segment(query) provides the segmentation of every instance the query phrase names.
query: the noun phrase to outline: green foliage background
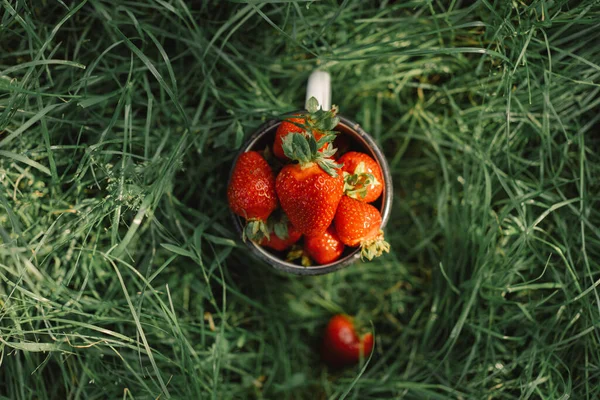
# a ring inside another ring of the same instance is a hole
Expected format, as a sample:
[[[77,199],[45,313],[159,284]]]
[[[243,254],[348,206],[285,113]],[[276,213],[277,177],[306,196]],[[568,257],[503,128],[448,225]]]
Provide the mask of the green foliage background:
[[[0,398],[12,399],[215,398],[319,399],[323,398],[486,399],[595,399],[599,398],[600,256],[599,174],[600,170],[600,4],[591,0],[240,1],[128,0],[50,1],[0,0]],[[226,179],[236,147],[262,122],[302,105],[306,77],[318,66],[332,73],[334,102],[375,137],[390,160],[396,191],[387,236],[393,250],[388,256],[329,275],[311,278],[282,275],[249,257],[230,226],[225,198]],[[376,350],[368,366],[332,372],[320,363],[317,349],[324,324],[338,311],[356,315],[376,330]]]

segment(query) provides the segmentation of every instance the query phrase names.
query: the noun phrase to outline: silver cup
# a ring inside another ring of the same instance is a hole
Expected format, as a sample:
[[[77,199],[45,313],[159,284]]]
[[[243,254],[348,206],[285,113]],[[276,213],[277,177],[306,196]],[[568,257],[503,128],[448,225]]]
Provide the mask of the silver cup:
[[[393,191],[392,178],[387,160],[373,138],[355,122],[341,115],[340,122],[335,129],[343,135],[347,135],[351,143],[351,150],[361,151],[371,156],[379,163],[384,179],[384,186],[382,194],[378,200],[372,204],[380,210],[382,218],[382,230],[389,219],[391,210]],[[333,272],[351,265],[360,258],[360,247],[354,248],[347,248],[340,258],[336,261],[325,265],[317,265],[306,267],[286,261],[285,255],[260,246],[250,240],[246,240],[245,244],[253,255],[275,268],[290,273],[300,275],[318,275]],[[242,146],[233,163],[230,173],[230,178],[238,157],[245,152],[252,150],[263,150],[266,145],[272,146],[277,128],[281,122],[280,120],[270,120],[258,128]],[[330,77],[328,73],[321,71],[314,71],[308,80],[306,101],[314,96],[325,111],[331,108],[331,92]],[[245,223],[243,219],[231,212],[233,223],[241,238]]]

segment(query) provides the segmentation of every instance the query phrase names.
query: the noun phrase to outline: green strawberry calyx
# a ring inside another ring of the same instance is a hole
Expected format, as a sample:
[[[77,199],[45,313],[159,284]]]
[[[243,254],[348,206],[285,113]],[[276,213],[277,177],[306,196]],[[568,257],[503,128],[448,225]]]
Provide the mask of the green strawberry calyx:
[[[354,173],[351,174],[345,171],[343,172],[344,180],[344,193],[348,196],[352,198],[358,199],[358,195],[362,198],[366,197],[369,185],[375,186],[381,184],[375,177],[373,174],[367,172],[366,167],[364,162],[360,162],[355,169]]]
[[[244,242],[248,239],[254,242],[259,242],[265,238],[270,241],[270,234],[269,229],[267,225],[264,220],[254,218],[252,219],[248,219],[246,225],[243,230],[242,234],[242,238]]]
[[[276,221],[272,221],[272,222],[269,226],[269,230],[275,234],[279,239],[284,240],[289,239],[289,230],[288,232],[289,221],[288,217],[282,213],[280,219]]]
[[[331,133],[335,135],[334,129],[339,123],[339,117],[337,117],[338,107],[335,105],[332,106],[331,110],[323,111],[315,97],[311,97],[307,103],[307,114],[301,115],[305,120],[306,122],[303,127],[309,133],[315,133],[312,131],[317,131],[322,134],[327,134]]]
[[[384,235],[382,230],[380,230],[378,235],[361,243],[361,258],[363,261],[366,257],[369,261],[376,257],[381,256],[384,252],[389,254],[390,247],[389,243],[384,240]]]
[[[337,150],[330,145],[326,147],[322,152],[317,150],[329,142],[330,144],[332,139],[324,136],[317,141],[312,134],[307,136],[301,133],[291,133],[282,138],[284,154],[289,158],[298,162],[303,169],[310,167],[316,163],[328,174],[333,177],[338,177],[338,171],[342,165],[337,163],[331,158]]]
[[[320,108],[316,99],[312,96],[307,103],[308,114],[297,115],[293,118],[302,118],[306,123],[300,124],[292,121],[288,121],[304,129],[302,133],[291,132],[282,138],[282,147],[285,155],[289,158],[298,162],[302,168],[308,168],[316,163],[327,173],[335,178],[338,174],[337,170],[342,167],[331,158],[338,149],[333,148],[332,143],[336,136],[337,132],[332,130],[336,127],[340,119],[336,117],[337,111],[337,107],[333,106],[331,110],[325,111]],[[317,141],[315,133],[322,135]]]
[[[311,97],[307,103],[307,111],[305,112],[296,113],[284,119],[286,121],[301,128],[306,133],[317,133],[325,135],[328,134],[338,134],[333,129],[338,125],[340,120],[337,116],[338,110],[337,106],[333,105],[331,109],[327,111],[324,110],[319,106],[318,101],[315,97]],[[304,122],[296,122],[301,119]]]

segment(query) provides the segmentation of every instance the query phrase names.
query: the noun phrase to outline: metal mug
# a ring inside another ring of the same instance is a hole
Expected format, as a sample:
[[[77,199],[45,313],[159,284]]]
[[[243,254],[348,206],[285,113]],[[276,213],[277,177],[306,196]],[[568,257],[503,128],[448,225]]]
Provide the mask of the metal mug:
[[[386,158],[371,136],[366,132],[355,122],[339,114],[340,121],[335,130],[347,136],[351,139],[353,150],[362,151],[374,158],[378,163],[383,174],[384,186],[382,194],[378,200],[372,204],[380,210],[382,218],[381,228],[383,229],[389,219],[391,210],[393,190],[391,173]],[[245,244],[253,255],[276,269],[298,275],[318,275],[333,272],[351,265],[360,258],[360,247],[354,248],[347,247],[341,257],[334,262],[328,264],[305,267],[285,260],[285,254],[279,255],[275,252],[260,246],[250,240],[246,240]],[[272,146],[277,128],[281,122],[280,120],[270,120],[258,128],[241,147],[232,165],[229,180],[239,156],[245,152],[252,150],[263,150],[267,145]],[[329,110],[331,106],[331,82],[329,74],[323,71],[314,71],[309,78],[307,88],[306,101],[312,97],[316,98],[324,110]],[[242,218],[231,212],[234,225],[241,238],[245,222]]]

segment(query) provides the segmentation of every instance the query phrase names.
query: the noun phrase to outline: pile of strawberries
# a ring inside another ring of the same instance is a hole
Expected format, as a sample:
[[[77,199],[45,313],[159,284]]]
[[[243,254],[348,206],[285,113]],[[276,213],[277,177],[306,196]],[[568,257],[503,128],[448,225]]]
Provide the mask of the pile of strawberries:
[[[335,105],[330,111],[321,110],[315,97],[308,101],[308,112],[296,115],[282,122],[278,127],[273,145],[273,153],[279,161],[273,168],[260,152],[250,151],[243,153],[238,159],[233,171],[228,190],[228,201],[232,211],[247,221],[243,235],[244,240],[249,239],[261,245],[279,251],[289,251],[288,259],[302,258],[302,265],[327,264],[339,259],[346,246],[361,247],[361,256],[370,260],[389,250],[389,244],[385,241],[381,227],[382,218],[379,210],[370,204],[381,196],[384,184],[381,170],[377,162],[367,154],[351,151],[336,159],[333,143],[337,133],[333,130],[339,122]],[[304,235],[304,247],[296,245]]]

